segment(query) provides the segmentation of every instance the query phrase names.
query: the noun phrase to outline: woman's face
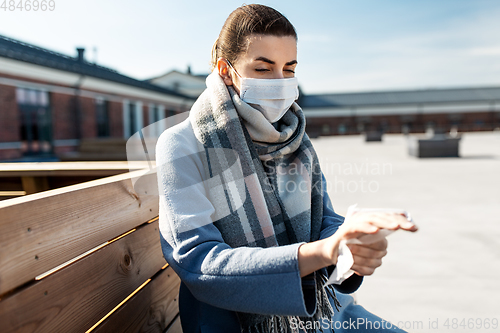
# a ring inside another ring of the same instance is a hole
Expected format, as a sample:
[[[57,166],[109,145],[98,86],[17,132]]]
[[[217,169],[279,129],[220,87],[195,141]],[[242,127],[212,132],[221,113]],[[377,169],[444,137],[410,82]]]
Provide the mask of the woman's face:
[[[296,39],[291,36],[280,37],[269,35],[261,35],[253,34],[248,39],[248,46],[246,52],[239,55],[237,61],[231,64],[241,77],[249,78],[268,79],[277,79],[290,78],[294,77],[297,63],[297,52]],[[229,67],[225,59],[220,58],[217,65],[219,73],[226,85],[232,85],[239,95],[241,84],[240,79],[236,73]]]

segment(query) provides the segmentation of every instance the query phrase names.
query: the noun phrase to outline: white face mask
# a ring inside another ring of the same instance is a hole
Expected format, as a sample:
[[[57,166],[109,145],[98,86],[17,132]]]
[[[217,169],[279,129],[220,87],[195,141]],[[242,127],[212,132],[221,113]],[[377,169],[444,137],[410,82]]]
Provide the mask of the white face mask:
[[[299,95],[297,78],[275,79],[266,79],[244,78],[240,76],[228,61],[229,65],[240,78],[241,80],[240,98],[245,102],[262,112],[262,113],[269,122],[273,123],[279,120],[288,110]]]

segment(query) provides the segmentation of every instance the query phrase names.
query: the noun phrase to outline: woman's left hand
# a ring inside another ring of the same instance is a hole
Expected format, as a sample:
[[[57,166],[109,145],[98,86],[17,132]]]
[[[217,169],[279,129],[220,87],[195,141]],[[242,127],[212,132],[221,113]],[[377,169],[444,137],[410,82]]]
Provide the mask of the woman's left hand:
[[[377,267],[381,266],[382,262],[382,258],[387,254],[387,248],[388,242],[385,238],[377,242],[370,244],[347,244],[352,254],[354,261],[354,263],[351,269],[358,275],[362,276],[369,275],[373,274],[373,273]]]

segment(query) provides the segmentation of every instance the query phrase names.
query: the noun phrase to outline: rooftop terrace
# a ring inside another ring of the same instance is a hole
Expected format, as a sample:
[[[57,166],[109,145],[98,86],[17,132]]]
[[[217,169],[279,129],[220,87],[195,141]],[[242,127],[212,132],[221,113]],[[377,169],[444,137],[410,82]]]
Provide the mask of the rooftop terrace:
[[[384,135],[382,143],[365,143],[362,136],[340,136],[315,138],[313,142],[322,163],[322,167],[328,182],[329,193],[335,210],[344,216],[349,206],[356,203],[362,207],[404,208],[410,212],[420,229],[414,234],[398,231],[389,237],[389,253],[384,259],[384,263],[372,276],[367,278],[356,294],[359,303],[383,318],[396,324],[400,321],[411,321],[405,329],[411,332],[432,332],[482,331],[476,327],[472,330],[460,327],[453,329],[451,319],[475,319],[499,318],[500,289],[497,284],[500,273],[500,154],[500,132],[484,132],[463,134],[460,149],[461,158],[445,158],[417,159],[408,155],[405,136],[401,135]],[[435,323],[438,319],[439,329],[429,329],[429,321]],[[449,328],[443,325],[449,317]]]

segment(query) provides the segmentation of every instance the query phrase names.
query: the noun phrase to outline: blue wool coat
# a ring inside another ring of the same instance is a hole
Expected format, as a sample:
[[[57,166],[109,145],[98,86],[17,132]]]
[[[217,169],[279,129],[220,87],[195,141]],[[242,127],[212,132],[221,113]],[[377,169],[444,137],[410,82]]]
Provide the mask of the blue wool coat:
[[[315,286],[310,284],[310,280],[301,278],[298,265],[298,248],[302,243],[270,248],[231,247],[225,243],[219,231],[212,223],[210,215],[215,211],[203,187],[204,168],[199,153],[204,151],[196,139],[189,119],[162,133],[156,146],[157,171],[160,200],[159,219],[162,251],[166,260],[181,279],[179,302],[183,333],[213,332],[222,333],[240,333],[240,327],[235,311],[305,317],[313,315],[316,309]],[[324,332],[332,332],[332,327],[338,332],[351,330],[358,317],[372,322],[383,321],[353,302],[353,298],[347,294],[357,290],[363,278],[355,274],[341,285],[336,287],[338,299],[342,305],[340,313],[335,311],[334,322],[317,322]],[[332,236],[345,219],[334,212],[329,197],[324,187],[324,207],[321,238]],[[369,326],[357,326],[359,332],[370,332]]]

